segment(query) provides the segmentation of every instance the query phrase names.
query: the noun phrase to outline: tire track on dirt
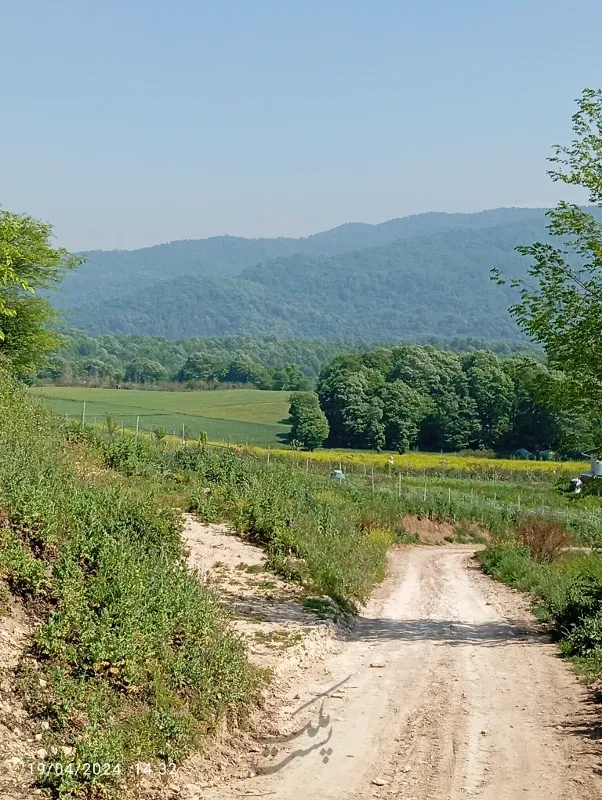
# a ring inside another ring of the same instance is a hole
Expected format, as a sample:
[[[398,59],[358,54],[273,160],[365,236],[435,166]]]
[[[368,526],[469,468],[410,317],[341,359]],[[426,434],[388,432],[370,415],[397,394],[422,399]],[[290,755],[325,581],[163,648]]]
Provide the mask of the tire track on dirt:
[[[499,800],[586,800],[602,798],[596,770],[601,756],[598,746],[585,747],[583,739],[566,731],[584,715],[586,693],[556,650],[524,614],[524,601],[470,567],[472,551],[469,547],[401,547],[391,553],[389,574],[342,645],[340,651],[300,678],[274,725],[281,734],[302,731],[289,743],[274,735],[277,745],[257,760],[255,777],[206,790],[202,797],[216,799],[263,795],[285,800],[312,797],[328,800],[403,797],[412,800]]]

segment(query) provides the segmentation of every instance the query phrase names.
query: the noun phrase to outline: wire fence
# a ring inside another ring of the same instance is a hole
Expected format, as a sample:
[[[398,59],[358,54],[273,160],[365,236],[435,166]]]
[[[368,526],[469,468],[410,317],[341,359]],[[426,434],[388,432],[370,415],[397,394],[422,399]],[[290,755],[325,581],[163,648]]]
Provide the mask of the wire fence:
[[[215,448],[244,453],[268,464],[284,463],[302,471],[329,478],[337,471],[342,474],[342,484],[366,491],[397,496],[413,513],[438,514],[455,520],[506,521],[512,523],[524,511],[560,521],[579,536],[592,540],[602,528],[602,512],[581,506],[575,508],[565,505],[548,480],[525,480],[524,471],[517,471],[522,482],[516,482],[516,495],[511,496],[513,482],[464,471],[444,469],[438,475],[431,469],[413,469],[409,467],[396,467],[394,463],[388,463],[379,469],[362,462],[346,462],[342,459],[316,459],[300,451],[287,451],[285,456],[279,448],[258,448],[226,439],[220,442],[205,442],[200,429],[193,433],[184,420],[179,428],[166,431],[165,439],[172,444],[190,444],[196,441]],[[158,438],[156,426],[145,425],[147,414],[114,417],[118,425],[112,435],[140,436]],[[106,416],[87,416],[84,407],[80,415],[65,415],[66,421],[71,421],[100,430],[106,430]],[[446,482],[457,481],[458,485],[446,486]]]

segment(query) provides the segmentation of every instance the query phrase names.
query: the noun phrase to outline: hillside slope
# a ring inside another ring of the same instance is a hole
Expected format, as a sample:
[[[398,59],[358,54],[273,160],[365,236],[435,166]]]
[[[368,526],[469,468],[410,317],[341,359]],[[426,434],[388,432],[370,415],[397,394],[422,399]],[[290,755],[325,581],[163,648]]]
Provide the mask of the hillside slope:
[[[527,262],[513,250],[519,243],[532,241],[545,233],[539,217],[492,227],[450,230],[398,240],[385,245],[329,257],[298,255],[282,257],[249,268],[239,275],[222,278],[187,275],[167,280],[112,302],[102,301],[79,308],[70,321],[94,334],[113,332],[162,335],[172,338],[236,335],[346,339],[389,340],[410,335],[479,336],[495,339],[517,337],[517,330],[506,310],[513,297],[510,289],[501,289],[490,281],[489,272],[495,265],[511,276],[523,274]]]
[[[86,253],[87,263],[74,273],[67,275],[60,290],[53,294],[53,304],[62,309],[74,309],[83,304],[108,301],[147,290],[158,282],[185,276],[203,277],[210,276],[222,278],[235,275],[260,262],[298,254],[313,256],[331,256],[375,246],[383,246],[400,239],[448,230],[473,229],[530,220],[543,228],[544,210],[510,208],[467,214],[428,213],[390,220],[380,224],[351,223],[304,238],[247,239],[233,236],[221,236],[198,240],[183,240],[132,251],[93,251]]]

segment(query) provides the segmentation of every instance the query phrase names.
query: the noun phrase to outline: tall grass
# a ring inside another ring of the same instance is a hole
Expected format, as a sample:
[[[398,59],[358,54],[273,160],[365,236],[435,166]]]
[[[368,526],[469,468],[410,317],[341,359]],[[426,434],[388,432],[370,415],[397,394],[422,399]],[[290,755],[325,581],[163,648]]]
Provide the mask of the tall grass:
[[[19,670],[19,685],[31,712],[49,723],[46,745],[70,745],[75,749],[52,759],[63,764],[41,779],[57,797],[109,797],[131,775],[135,761],[178,761],[223,719],[241,721],[257,695],[258,677],[247,661],[243,647],[214,605],[211,595],[186,569],[180,539],[181,517],[169,507],[162,490],[151,482],[95,473],[85,461],[75,464],[56,423],[4,374],[0,374],[0,580],[42,619],[35,632],[32,650],[24,654]],[[111,764],[109,774],[96,775],[82,767],[85,763]]]
[[[383,578],[387,551],[392,544],[405,539],[398,503],[387,495],[371,496],[361,489],[334,486],[327,478],[305,474],[288,464],[268,464],[248,454],[196,445],[175,447],[126,436],[113,441],[88,431],[87,438],[94,452],[99,453],[105,465],[129,474],[160,477],[165,488],[182,493],[190,509],[207,521],[229,520],[235,529],[246,534],[266,548],[270,566],[285,577],[296,580],[312,591],[328,595],[348,609],[367,598],[375,583]]]

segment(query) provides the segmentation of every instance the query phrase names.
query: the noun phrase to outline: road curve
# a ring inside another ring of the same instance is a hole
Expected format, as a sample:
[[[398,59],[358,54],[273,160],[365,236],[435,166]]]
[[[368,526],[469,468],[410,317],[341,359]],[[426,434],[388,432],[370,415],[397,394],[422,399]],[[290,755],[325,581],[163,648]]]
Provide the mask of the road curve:
[[[473,563],[470,549],[458,547],[400,547],[391,553],[389,574],[337,654],[304,677],[283,712],[280,732],[268,738],[254,765],[257,776],[205,792],[204,798],[272,797],[276,800],[332,800],[397,797],[407,800],[518,800],[595,800],[602,797],[600,772],[601,750],[596,738],[599,727],[585,691],[549,640],[531,625],[520,597],[482,575]]]

